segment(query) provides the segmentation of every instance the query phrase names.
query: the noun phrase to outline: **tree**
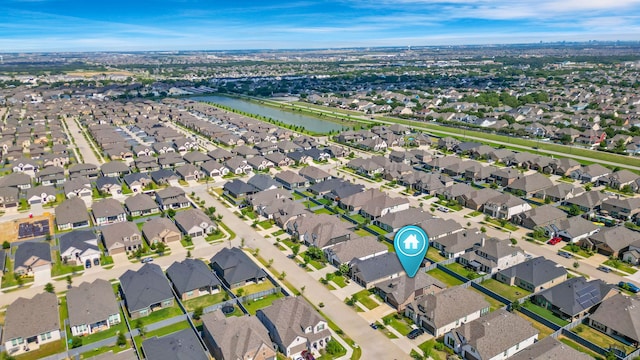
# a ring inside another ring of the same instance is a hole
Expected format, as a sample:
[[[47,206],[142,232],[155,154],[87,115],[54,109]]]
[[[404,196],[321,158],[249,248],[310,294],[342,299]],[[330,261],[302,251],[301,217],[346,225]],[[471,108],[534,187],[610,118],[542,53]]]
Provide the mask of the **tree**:
[[[71,346],[71,348],[76,348],[81,347],[83,342],[81,337],[72,337]]]
[[[243,288],[239,288],[236,292],[236,293],[238,297],[242,297],[244,293],[244,289]]]
[[[48,283],[47,283],[44,288],[45,291],[51,293],[55,293],[55,289],[53,285],[54,284]]]
[[[170,209],[168,210],[167,211],[167,215],[172,218],[175,216],[176,212],[174,209]]]
[[[480,230],[482,233],[486,233],[487,231],[487,230],[483,225],[480,229]]]
[[[134,328],[138,330],[140,336],[144,337],[145,333],[146,333],[144,325],[141,319],[137,319],[135,323]]]
[[[571,204],[569,207],[568,212],[571,217],[580,215],[581,211],[579,207],[575,204]]]
[[[287,274],[285,274],[287,273],[283,271],[279,276],[278,278],[279,280],[283,280],[285,279]]]
[[[11,245],[8,241],[4,241],[2,245],[2,248],[4,249],[8,249],[12,246]]]
[[[577,261],[576,260],[573,264],[573,268],[576,269],[578,269],[580,267],[580,263]]]
[[[294,256],[294,257],[298,255],[300,249],[300,245],[298,244],[294,244],[291,248],[292,252]]]
[[[67,286],[70,288],[72,284],[73,280],[71,275],[67,275],[66,278]]]
[[[587,183],[586,185],[585,183],[584,189],[585,187],[585,191],[589,191],[591,190],[593,185],[591,183]]]
[[[195,308],[193,314],[193,319],[197,320],[201,320],[200,319],[203,314],[203,308],[200,306],[199,306]]]
[[[161,254],[165,253],[166,247],[165,243],[161,242],[160,242],[156,244],[156,253]]]
[[[339,271],[341,275],[345,276],[349,273],[350,269],[349,265],[345,263],[344,263],[339,266]]]
[[[190,250],[188,250],[186,254],[186,258],[191,258],[192,255]]]
[[[117,346],[122,347],[126,345],[127,343],[126,337],[125,337],[124,333],[120,332],[119,331],[117,338],[116,344]]]
[[[515,300],[511,303],[510,310],[512,312],[519,310],[521,308],[521,304],[518,300]]]
[[[267,264],[267,268],[270,268],[272,265],[274,261],[272,258],[268,260]]]

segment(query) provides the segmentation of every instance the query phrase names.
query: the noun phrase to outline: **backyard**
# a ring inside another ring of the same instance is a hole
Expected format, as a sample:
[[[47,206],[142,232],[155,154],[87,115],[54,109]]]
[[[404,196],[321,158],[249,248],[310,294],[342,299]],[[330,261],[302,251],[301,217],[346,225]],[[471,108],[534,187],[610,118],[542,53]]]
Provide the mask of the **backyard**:
[[[266,280],[265,281],[258,283],[247,285],[233,289],[234,294],[240,296],[239,294],[240,292],[243,296],[256,293],[273,288],[274,288],[273,284]]]
[[[150,331],[144,334],[144,338],[140,336],[137,336],[133,339],[138,347],[141,347],[143,340],[154,337],[161,337],[167,335],[189,328],[190,324],[186,321],[182,321],[156,330]]]
[[[570,323],[565,320],[560,318],[554,314],[549,310],[541,307],[532,303],[527,301],[522,304],[523,307],[544,318],[558,325],[564,326]]]
[[[206,308],[212,305],[222,302],[227,298],[228,298],[228,294],[223,290],[215,294],[200,296],[189,300],[183,301],[183,304],[188,311],[194,311],[197,307]]]
[[[173,306],[166,308],[154,311],[147,316],[143,317],[133,320],[129,320],[134,326],[139,319],[141,323],[144,326],[164,320],[172,318],[184,314],[175,303]]]
[[[440,254],[439,250],[435,248],[431,247],[429,247],[427,252],[426,257],[435,261],[436,262],[438,262],[446,260],[446,258]]]
[[[505,304],[500,301],[495,299],[490,296],[483,293],[479,290],[471,286],[467,289],[469,289],[483,296],[485,300],[489,303],[490,307],[490,311],[494,311],[507,305]]]
[[[531,293],[530,292],[521,288],[513,286],[508,285],[500,282],[494,279],[488,279],[479,284],[484,287],[512,301],[517,300]]]
[[[323,214],[334,215],[334,212],[331,211],[323,207],[319,209],[314,211],[315,214]]]
[[[468,279],[474,279],[480,276],[480,275],[475,272],[471,270],[466,268],[462,265],[459,263],[455,262],[450,264],[445,265],[447,268],[462,276],[463,276]]]
[[[271,305],[276,299],[284,297],[284,295],[280,292],[268,295],[255,300],[250,300],[242,304],[252,316],[256,314],[257,310],[262,309]]]
[[[463,282],[456,278],[444,272],[443,270],[436,268],[426,273],[429,275],[441,281],[450,287],[457,286],[463,284]]]
[[[631,346],[625,344],[587,325],[581,324],[570,330],[587,340],[605,349],[609,349],[611,345],[612,346],[618,348],[624,349],[625,353],[628,354],[636,349]]]
[[[532,324],[535,329],[539,331],[539,337],[538,335],[539,340],[540,340],[552,334],[553,333],[552,329],[533,319],[519,311],[515,311],[516,314],[521,317],[528,321]]]

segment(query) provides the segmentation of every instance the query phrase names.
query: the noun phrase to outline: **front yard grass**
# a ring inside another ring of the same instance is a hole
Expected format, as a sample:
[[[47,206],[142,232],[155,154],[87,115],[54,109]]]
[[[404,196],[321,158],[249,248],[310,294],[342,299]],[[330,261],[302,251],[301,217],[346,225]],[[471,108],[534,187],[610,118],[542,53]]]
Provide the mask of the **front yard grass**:
[[[424,352],[422,353],[429,352],[429,356],[434,360],[446,360],[449,354],[445,351],[435,350],[435,346],[437,343],[436,339],[431,339],[417,346]],[[445,349],[449,349],[447,348],[445,347]]]
[[[436,268],[426,273],[429,275],[441,281],[450,287],[457,286],[463,284],[463,282],[456,278],[444,272],[443,270]]]
[[[223,238],[226,236],[223,232],[218,230],[219,231],[214,231],[214,232],[210,234],[205,237],[205,241],[210,242],[214,242]]]
[[[272,234],[273,237],[276,237],[281,235],[285,233],[285,231],[281,229],[277,231]]]
[[[522,306],[527,309],[544,318],[558,325],[564,326],[570,323],[565,320],[560,318],[553,313],[549,310],[539,306],[530,302],[525,302]]]
[[[200,296],[189,300],[183,301],[183,304],[188,311],[194,311],[196,308],[201,307],[204,309],[210,306],[224,301],[228,294],[223,290],[215,294]]]
[[[358,302],[367,308],[367,309],[372,310],[379,306],[379,304],[370,298],[371,294],[368,290],[363,290],[353,295],[358,300]]]
[[[488,279],[479,284],[484,287],[512,301],[517,300],[531,293],[530,292],[521,288],[514,286],[510,286],[506,284],[500,282],[494,279]]]
[[[586,251],[586,250],[575,244],[569,244],[562,247],[562,250],[564,250],[585,258],[591,257],[593,254]]]
[[[412,323],[410,319],[406,318],[401,315],[394,313],[395,314],[390,314],[384,317],[383,318],[383,322],[394,328],[397,331],[403,336],[407,336],[407,335],[412,329]]]
[[[611,267],[629,274],[635,274],[638,270],[627,264],[619,260],[608,260],[603,263],[603,264]]]
[[[284,297],[284,295],[280,292],[276,292],[278,293],[271,294],[255,300],[251,300],[243,304],[243,305],[251,315],[255,315],[256,311],[271,305],[276,299]]]
[[[341,275],[337,275],[332,278],[331,281],[341,288],[343,288],[347,286],[345,277]]]
[[[238,290],[243,288],[242,293],[243,296],[256,293],[273,288],[275,288],[274,287],[272,283],[266,280],[260,283],[247,285],[240,287],[236,288],[233,290],[234,294],[238,295]]]
[[[482,214],[482,212],[476,211],[472,211],[472,212],[464,216],[465,218],[469,218],[478,216]]]
[[[72,273],[76,272],[80,272],[84,270],[84,266],[80,265],[74,266],[62,263],[60,259],[59,253],[57,250],[53,252],[53,256],[54,262],[51,269],[51,276],[54,277],[58,276]]]
[[[273,225],[272,220],[265,220],[258,223],[258,224],[262,229],[266,230],[270,229]]]

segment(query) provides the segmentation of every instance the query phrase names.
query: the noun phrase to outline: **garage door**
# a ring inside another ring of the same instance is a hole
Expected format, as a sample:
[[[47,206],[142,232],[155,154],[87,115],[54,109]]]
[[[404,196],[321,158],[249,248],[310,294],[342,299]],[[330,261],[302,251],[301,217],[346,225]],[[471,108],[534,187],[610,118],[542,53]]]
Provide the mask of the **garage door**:
[[[43,201],[39,198],[35,199],[29,200],[29,204],[33,205],[34,204],[39,204]]]

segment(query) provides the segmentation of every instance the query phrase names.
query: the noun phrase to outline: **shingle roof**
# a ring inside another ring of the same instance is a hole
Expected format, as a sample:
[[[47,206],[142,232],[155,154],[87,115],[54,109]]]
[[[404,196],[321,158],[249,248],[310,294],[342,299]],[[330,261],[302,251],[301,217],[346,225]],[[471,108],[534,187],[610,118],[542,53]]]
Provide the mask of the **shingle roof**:
[[[84,221],[89,221],[89,217],[86,206],[83,200],[77,197],[73,197],[75,198],[68,199],[64,201],[55,209],[56,221],[58,225],[62,224],[73,223]]]
[[[161,337],[155,337],[147,339],[142,342],[142,347],[147,360],[207,360],[209,359],[195,333],[191,328],[187,328]]]
[[[92,209],[95,218],[102,217],[107,217],[114,216],[125,213],[124,209],[121,203],[116,200],[111,198],[107,198],[94,203],[93,202]]]
[[[426,317],[430,319],[437,328],[450,324],[464,317],[489,307],[490,305],[481,294],[466,288],[460,287],[453,287],[434,294],[427,294],[415,303],[423,309],[416,308],[412,303],[411,307],[415,310],[424,313]],[[455,304],[455,306],[450,305]]]
[[[272,343],[267,330],[257,317],[253,316],[227,317],[220,312],[213,312],[202,316],[203,325],[211,335],[222,352],[224,359],[244,359],[246,355],[251,355],[251,358],[256,358],[256,351],[264,346],[272,349]]]
[[[327,249],[326,251],[335,255],[341,263],[347,263],[351,261],[355,258],[360,258],[387,251],[387,247],[372,236],[368,236],[364,237],[352,239],[339,243],[334,246]]]
[[[72,247],[79,250],[84,251],[88,249],[92,249],[99,250],[97,243],[97,238],[96,234],[92,231],[88,230],[76,230],[62,235],[58,238],[60,246],[60,252],[63,253],[68,249]],[[97,245],[90,244],[91,241],[95,241]]]
[[[291,344],[298,336],[312,340],[330,336],[329,328],[326,328],[318,333],[305,333],[305,329],[315,326],[321,321],[325,321],[311,305],[310,306],[302,296],[297,297],[288,297],[275,300],[270,307],[259,310],[265,317],[269,319],[274,326],[280,338],[285,345]]]
[[[593,358],[587,354],[574,349],[571,347],[549,336],[527,347],[509,358],[512,360],[565,360],[569,359],[574,360],[593,360]]]
[[[200,288],[207,287],[215,287],[220,285],[220,282],[208,266],[203,261],[196,259],[186,259],[181,262],[174,262],[166,271],[167,275],[173,284],[178,293],[180,294]]]
[[[32,257],[37,257],[37,258],[51,262],[51,248],[49,243],[41,242],[24,242],[19,245],[14,255],[14,267],[23,265]]]
[[[92,324],[107,319],[111,315],[119,313],[119,307],[111,283],[105,280],[98,279],[91,283],[84,282],[77,287],[72,287],[67,293],[67,302],[69,321],[71,326],[86,324]]]
[[[509,277],[516,277],[536,287],[568,273],[565,268],[550,260],[543,257],[537,257],[503,270],[499,272]]]
[[[215,262],[224,272],[224,276],[223,277],[227,284],[233,284],[243,282],[249,279],[256,278],[262,278],[266,277],[266,272],[258,266],[240,249],[235,247],[233,248],[223,248],[215,255],[210,260],[212,267]]]
[[[119,278],[126,302],[127,307],[130,313],[149,307],[151,305],[173,298],[173,294],[168,281],[159,265],[147,263],[143,265],[138,271],[128,270]]]
[[[591,316],[590,319],[595,321],[607,327],[636,341],[640,341],[640,300],[636,297],[632,297],[621,294],[617,294],[603,301]]]
[[[154,199],[150,196],[143,193],[141,193],[136,195],[125,198],[125,206],[130,212],[135,211],[150,210],[158,207],[158,206]]]
[[[58,300],[56,295],[48,292],[43,292],[30,299],[18,298],[7,308],[5,321],[5,325],[3,329],[3,343],[9,340],[19,338],[25,339],[34,336],[50,331],[60,330],[60,319],[58,311]]]
[[[588,281],[583,277],[576,277],[567,280],[551,288],[546,289],[535,295],[537,297],[542,297],[565,313],[573,316],[591,308],[600,303],[609,291],[611,291],[612,287],[599,279]]]
[[[352,264],[352,268],[354,273],[368,283],[372,281],[378,280],[404,271],[396,254],[394,253],[386,253],[375,257],[363,260],[355,259]]]

